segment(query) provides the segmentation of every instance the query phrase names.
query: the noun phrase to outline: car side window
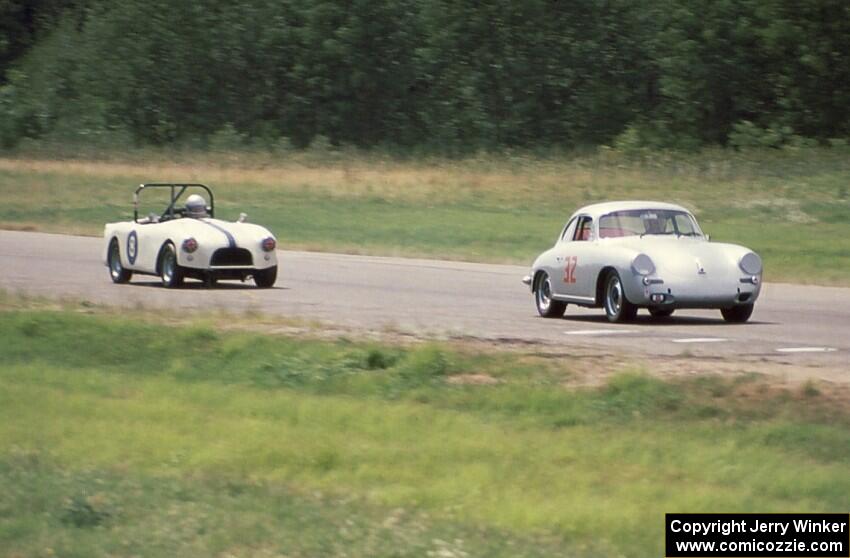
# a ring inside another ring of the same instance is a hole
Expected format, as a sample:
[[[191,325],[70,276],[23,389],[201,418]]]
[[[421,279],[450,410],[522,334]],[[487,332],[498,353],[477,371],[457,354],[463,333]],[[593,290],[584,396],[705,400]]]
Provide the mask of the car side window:
[[[568,241],[572,240],[578,219],[574,217],[567,225],[564,230],[561,237],[561,241]]]
[[[574,241],[589,241],[591,238],[591,234],[592,218],[584,216],[579,218],[578,224],[575,232],[573,238]]]

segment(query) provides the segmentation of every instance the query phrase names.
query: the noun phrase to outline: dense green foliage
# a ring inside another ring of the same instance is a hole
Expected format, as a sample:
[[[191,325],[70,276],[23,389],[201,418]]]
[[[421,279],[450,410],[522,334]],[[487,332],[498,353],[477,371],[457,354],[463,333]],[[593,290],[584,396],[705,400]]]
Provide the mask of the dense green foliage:
[[[73,7],[73,3],[68,0],[0,0],[0,84],[4,83],[4,73],[9,64],[19,57],[29,48],[33,46],[40,35],[51,28],[67,8]]]
[[[29,3],[2,0],[0,12],[0,141],[9,148],[25,137],[96,143],[227,145],[304,146],[316,140],[363,147],[412,148],[453,153],[469,150],[618,143],[686,147],[710,143],[775,146],[790,142],[846,138],[850,129],[850,32],[850,5],[840,0],[721,0],[714,3],[694,0],[583,0],[575,2],[497,0],[483,4],[460,0],[258,0],[185,2],[126,0],[121,2],[54,0]]]

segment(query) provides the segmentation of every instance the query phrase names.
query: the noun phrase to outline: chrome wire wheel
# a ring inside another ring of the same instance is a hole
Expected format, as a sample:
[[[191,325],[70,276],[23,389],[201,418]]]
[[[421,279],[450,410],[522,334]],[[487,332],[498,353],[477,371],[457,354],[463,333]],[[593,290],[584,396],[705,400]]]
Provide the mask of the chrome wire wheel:
[[[180,286],[183,282],[183,273],[178,264],[175,248],[172,244],[168,243],[163,247],[160,258],[160,277],[163,285],[168,288],[172,288]]]
[[[125,283],[129,281],[132,275],[132,272],[124,268],[121,262],[120,255],[120,248],[117,240],[113,239],[110,245],[108,255],[108,265],[111,279],[115,283]]]
[[[173,279],[176,269],[176,259],[172,251],[168,250],[165,254],[163,258],[162,269],[162,278],[166,283],[170,283]]]
[[[112,242],[110,249],[110,267],[111,275],[114,280],[118,279],[121,275],[123,271],[123,267],[120,261],[120,253],[118,245],[116,242]]]

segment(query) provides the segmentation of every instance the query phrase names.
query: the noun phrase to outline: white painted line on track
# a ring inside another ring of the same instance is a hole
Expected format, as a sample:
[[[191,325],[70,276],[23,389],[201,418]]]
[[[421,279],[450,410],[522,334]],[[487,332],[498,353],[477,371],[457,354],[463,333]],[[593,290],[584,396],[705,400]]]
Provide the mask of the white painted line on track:
[[[784,348],[780,348],[776,349],[777,352],[786,353],[806,353],[829,352],[834,352],[838,349],[830,347],[788,347]]]
[[[725,338],[681,338],[671,340],[675,343],[705,343],[722,342],[726,342],[729,340]]]
[[[599,330],[582,330],[566,331],[565,334],[570,335],[600,335],[622,334],[635,333],[635,330],[626,330],[604,329]]]

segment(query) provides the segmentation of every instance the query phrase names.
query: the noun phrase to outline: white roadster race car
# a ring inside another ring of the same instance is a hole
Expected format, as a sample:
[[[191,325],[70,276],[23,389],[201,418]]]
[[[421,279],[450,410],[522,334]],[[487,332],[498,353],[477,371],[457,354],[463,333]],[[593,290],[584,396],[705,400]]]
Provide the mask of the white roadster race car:
[[[105,225],[103,259],[114,283],[127,283],[134,273],[160,276],[163,286],[171,288],[180,286],[185,278],[200,279],[209,287],[220,279],[238,279],[243,281],[250,276],[259,288],[273,287],[277,276],[276,239],[266,228],[244,222],[244,213],[236,223],[215,219],[214,197],[210,189],[202,184],[141,184],[134,193],[134,217],[132,221],[110,223]],[[139,218],[140,193],[152,189],[161,194],[167,194],[164,201],[167,205],[162,213],[150,213],[147,217]],[[181,201],[186,192],[200,192],[208,197],[209,205],[199,193],[193,193]]]
[[[603,307],[610,322],[631,320],[640,308],[647,308],[653,317],[667,317],[680,308],[717,308],[728,322],[746,322],[751,315],[761,287],[762,263],[759,255],[739,245],[710,242],[700,229],[694,216],[681,206],[656,202],[631,201],[596,204],[581,208],[571,216],[554,245],[535,260],[530,274],[522,279],[531,288],[539,315],[550,318],[563,316],[568,303],[589,307]]]

